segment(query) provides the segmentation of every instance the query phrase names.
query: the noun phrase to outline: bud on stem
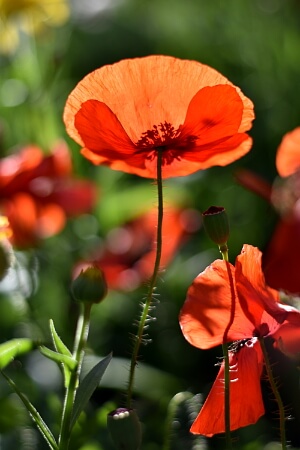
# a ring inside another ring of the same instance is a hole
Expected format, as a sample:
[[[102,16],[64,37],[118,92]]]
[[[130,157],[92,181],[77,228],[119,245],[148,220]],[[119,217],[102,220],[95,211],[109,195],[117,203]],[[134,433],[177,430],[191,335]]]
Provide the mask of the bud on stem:
[[[115,445],[116,449],[121,450],[139,450],[141,443],[142,434],[141,431],[141,426],[137,415],[135,410],[124,408],[119,408],[108,414],[107,419],[107,425],[112,439]]]
[[[202,214],[204,227],[208,235],[212,241],[218,245],[220,250],[222,254],[228,252],[227,242],[229,237],[229,224],[227,214],[225,208],[216,206],[212,206]]]
[[[107,293],[107,285],[104,276],[103,272],[96,266],[91,266],[81,271],[77,278],[72,282],[71,286],[71,290],[74,297],[77,301],[85,303],[99,303],[103,300]]]

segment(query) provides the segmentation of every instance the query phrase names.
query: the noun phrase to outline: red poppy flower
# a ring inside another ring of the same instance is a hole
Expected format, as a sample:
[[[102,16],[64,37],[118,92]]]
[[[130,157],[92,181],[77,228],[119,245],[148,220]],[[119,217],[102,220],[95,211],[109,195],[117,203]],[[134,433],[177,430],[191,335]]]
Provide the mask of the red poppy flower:
[[[21,151],[0,160],[0,211],[7,216],[13,232],[12,241],[16,246],[25,247],[36,245],[41,238],[49,237],[59,232],[64,226],[66,217],[90,211],[94,203],[96,196],[95,187],[89,182],[73,179],[71,173],[72,169],[70,155],[66,144],[62,142],[55,147],[50,155],[45,156],[40,148],[33,146],[24,147]]]
[[[260,379],[263,367],[263,355],[257,338],[266,337],[271,337],[278,343],[278,347],[288,353],[300,351],[300,312],[292,307],[279,303],[279,292],[267,287],[261,267],[261,252],[255,247],[245,245],[240,255],[237,257],[235,267],[229,264],[234,282],[235,298],[233,303],[226,262],[218,259],[196,278],[188,291],[186,300],[180,314],[180,324],[185,338],[193,345],[202,349],[207,349],[226,342],[235,342],[229,353],[230,365],[230,418],[232,430],[255,423],[264,413],[264,408],[260,386]],[[191,428],[191,432],[211,436],[225,431],[224,416],[224,364],[222,363],[218,376],[199,414]],[[226,339],[224,334],[232,313],[234,313],[234,319]]]
[[[74,140],[83,147],[81,151],[84,156],[95,164],[104,164],[114,169],[150,178],[157,178],[156,164],[157,152],[162,150],[162,177],[166,178],[185,175],[217,165],[224,166],[248,153],[253,141],[245,132],[251,128],[254,117],[252,102],[236,87],[214,69],[195,61],[182,60],[167,56],[155,55],[142,58],[124,60],[112,65],[105,66],[89,74],[78,84],[70,95],[65,106],[64,119],[67,131]]]
[[[79,264],[75,271],[75,275],[83,268],[90,265],[91,262],[99,266],[104,273],[108,285],[110,289],[130,291],[135,289],[152,275],[156,253],[155,246],[157,218],[157,210],[151,210],[123,226],[111,230],[108,234],[103,247],[100,248],[89,258],[90,262],[85,262]],[[200,224],[200,220],[197,212],[192,210],[184,210],[173,207],[166,207],[162,230],[163,240],[163,244],[161,260],[161,266],[162,268],[169,264],[179,247],[191,234],[199,229]]]

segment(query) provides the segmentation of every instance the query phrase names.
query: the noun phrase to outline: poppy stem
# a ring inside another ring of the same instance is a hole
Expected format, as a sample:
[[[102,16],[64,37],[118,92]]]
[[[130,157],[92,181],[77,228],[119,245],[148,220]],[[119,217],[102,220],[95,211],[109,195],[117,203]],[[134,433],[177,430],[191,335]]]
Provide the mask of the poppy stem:
[[[279,392],[276,383],[276,381],[273,375],[269,358],[264,341],[264,337],[259,337],[259,340],[263,355],[268,378],[279,409],[280,432],[282,450],[287,450],[287,445],[285,431],[285,415],[284,406]]]
[[[226,449],[232,449],[232,445],[230,423],[230,373],[229,354],[227,340],[228,333],[234,319],[235,309],[235,294],[233,280],[232,275],[229,264],[229,260],[228,249],[227,245],[220,247],[220,251],[222,255],[223,260],[225,261],[229,280],[232,301],[231,302],[231,310],[230,319],[228,324],[224,332],[222,348],[224,360],[224,413],[226,445]]]
[[[163,211],[163,195],[162,172],[162,150],[158,148],[157,151],[157,182],[158,204],[157,235],[156,233],[156,256],[152,276],[149,282],[148,292],[144,303],[138,327],[137,336],[136,334],[131,360],[127,393],[127,407],[131,408],[135,370],[141,344],[149,341],[144,339],[143,334],[144,336],[145,325],[151,320],[152,320],[149,314],[153,300],[155,288],[159,271],[162,251],[162,233]]]

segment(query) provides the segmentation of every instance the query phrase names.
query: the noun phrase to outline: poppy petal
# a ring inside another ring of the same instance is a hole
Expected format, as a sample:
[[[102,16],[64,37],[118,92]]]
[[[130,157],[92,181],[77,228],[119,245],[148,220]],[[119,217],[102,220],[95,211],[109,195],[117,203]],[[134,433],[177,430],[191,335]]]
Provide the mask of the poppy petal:
[[[75,117],[75,125],[82,140],[82,142],[86,147],[103,157],[103,160],[121,159],[131,154],[136,148],[129,138],[117,117],[110,109],[108,106],[103,103],[96,100],[89,100],[82,104],[82,105]]]
[[[280,324],[287,320],[299,323],[300,317],[300,313],[293,307],[279,303],[279,292],[266,285],[261,266],[261,262],[262,254],[258,249],[249,245],[244,245],[241,254],[237,257],[236,264],[236,283],[240,302],[244,312],[254,325],[259,334],[261,329],[262,335],[272,334]],[[263,329],[261,327],[265,324],[268,326]]]
[[[276,164],[277,170],[280,176],[285,177],[291,175],[300,169],[300,127],[298,127],[290,132],[285,134],[277,151],[276,160]]]
[[[74,123],[74,118],[84,102],[91,99],[95,99],[106,104],[118,118],[127,134],[133,142],[137,142],[145,131],[153,129],[153,125],[157,125],[166,121],[172,124],[176,130],[184,121],[189,103],[198,91],[206,86],[213,86],[221,84],[233,85],[228,79],[212,68],[196,61],[183,60],[168,56],[153,55],[141,58],[126,59],[112,65],[107,65],[92,72],[79,82],[68,98],[64,112],[64,120],[67,131],[75,141],[82,144],[79,133]],[[251,128],[254,117],[252,102],[237,88],[235,88],[244,105],[239,132],[245,132]]]
[[[202,145],[209,144],[218,140],[230,137],[238,132],[242,118],[243,108],[243,103],[235,88],[228,85],[218,85],[205,87],[197,92],[190,102],[187,111],[185,121],[182,127],[182,136],[192,136],[197,139],[197,144]]]
[[[254,339],[246,342],[237,352],[229,352],[230,376],[230,429],[233,430],[256,423],[259,418],[264,414],[264,408],[261,391],[260,381],[263,365],[262,353],[258,344]],[[210,437],[216,434],[225,433],[224,406],[224,362],[223,362],[217,377],[209,394],[199,414],[190,429],[191,433],[204,435]]]
[[[179,321],[184,337],[193,345],[199,348],[204,349],[210,348],[223,343],[224,337],[224,333],[231,319],[232,312],[234,315],[234,319],[227,336],[227,342],[253,337],[253,326],[241,310],[236,293],[235,294],[235,304],[233,307],[231,290],[225,261],[216,260],[201,273],[197,277],[189,288],[186,300],[180,313]],[[232,274],[234,280],[234,267],[228,263]]]
[[[280,350],[289,357],[299,359],[300,355],[300,329],[299,324],[287,323],[282,324],[272,336],[275,340],[273,345]]]

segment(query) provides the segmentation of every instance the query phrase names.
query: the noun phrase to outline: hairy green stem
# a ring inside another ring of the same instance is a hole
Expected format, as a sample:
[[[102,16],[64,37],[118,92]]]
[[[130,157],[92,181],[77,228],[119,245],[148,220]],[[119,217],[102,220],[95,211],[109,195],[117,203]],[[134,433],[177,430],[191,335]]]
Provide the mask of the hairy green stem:
[[[270,362],[266,348],[263,337],[260,337],[259,340],[263,355],[268,378],[279,409],[280,436],[281,440],[282,450],[287,450],[287,445],[285,431],[285,417],[284,406],[279,392],[276,385],[276,382],[273,375],[271,367]]]
[[[148,291],[145,302],[143,304],[143,308],[138,327],[137,336],[136,334],[131,360],[128,384],[127,397],[127,407],[131,408],[135,370],[139,353],[139,350],[143,340],[143,335],[146,323],[149,318],[149,312],[153,301],[153,297],[159,271],[162,248],[162,233],[163,211],[163,196],[162,173],[162,150],[157,148],[157,182],[158,204],[157,235],[156,233],[156,257],[152,276],[149,283]]]
[[[228,450],[232,449],[232,445],[230,425],[230,371],[229,354],[227,341],[228,337],[228,333],[234,319],[235,309],[235,295],[234,284],[229,262],[228,250],[227,245],[220,248],[223,260],[225,261],[229,282],[231,294],[231,302],[230,317],[229,322],[224,332],[222,348],[224,360],[224,415],[225,429],[226,447]]]
[[[71,431],[71,423],[73,407],[74,403],[80,375],[84,353],[89,331],[91,309],[92,305],[91,303],[81,303],[80,305],[81,309],[77,324],[77,326],[74,343],[73,353],[73,357],[77,362],[77,369],[71,372],[69,384],[66,391],[63,410],[60,434],[59,437],[59,450],[68,450]]]

